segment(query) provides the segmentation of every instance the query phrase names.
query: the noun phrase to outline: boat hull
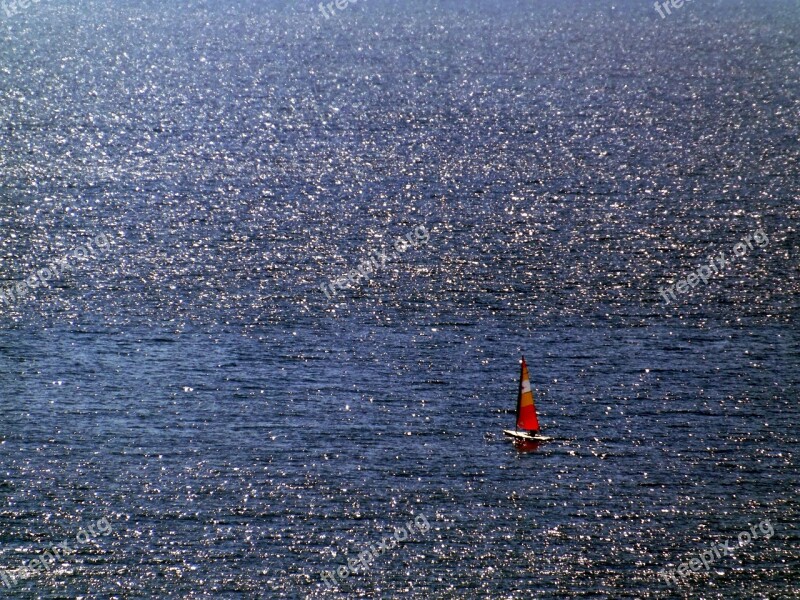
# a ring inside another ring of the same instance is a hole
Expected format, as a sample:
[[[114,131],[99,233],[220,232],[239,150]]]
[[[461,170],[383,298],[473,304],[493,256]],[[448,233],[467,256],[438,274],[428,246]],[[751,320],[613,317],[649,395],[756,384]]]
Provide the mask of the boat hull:
[[[532,441],[539,442],[552,440],[553,438],[545,436],[531,434],[517,431],[509,430],[503,430],[503,433],[508,436],[517,440],[528,441]]]

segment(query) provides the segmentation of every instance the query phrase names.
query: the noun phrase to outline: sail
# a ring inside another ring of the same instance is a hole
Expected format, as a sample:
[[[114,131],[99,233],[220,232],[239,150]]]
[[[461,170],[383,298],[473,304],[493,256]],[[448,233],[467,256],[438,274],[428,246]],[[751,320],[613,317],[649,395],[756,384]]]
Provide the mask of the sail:
[[[539,426],[533,395],[530,384],[528,369],[524,357],[522,357],[521,372],[517,408],[517,428],[525,430],[534,431],[538,432]]]

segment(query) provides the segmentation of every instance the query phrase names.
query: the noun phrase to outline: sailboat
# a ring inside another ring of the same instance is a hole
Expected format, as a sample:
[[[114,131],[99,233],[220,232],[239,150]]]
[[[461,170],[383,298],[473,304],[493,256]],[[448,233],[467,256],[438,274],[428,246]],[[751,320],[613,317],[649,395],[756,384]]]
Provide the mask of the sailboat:
[[[552,438],[539,435],[540,428],[532,391],[530,384],[527,365],[523,355],[521,363],[521,370],[516,412],[516,430],[504,430],[503,433],[517,441],[523,441],[538,442],[551,440]]]

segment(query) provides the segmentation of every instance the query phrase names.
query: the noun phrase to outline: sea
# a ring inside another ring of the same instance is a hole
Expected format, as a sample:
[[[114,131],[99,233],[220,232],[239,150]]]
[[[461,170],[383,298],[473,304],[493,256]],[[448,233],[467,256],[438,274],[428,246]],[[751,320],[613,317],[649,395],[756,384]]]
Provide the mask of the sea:
[[[337,0],[332,4],[303,0],[15,0],[0,8],[0,597],[36,599],[368,598],[517,599],[800,599],[800,250],[800,7],[796,0],[704,0],[655,3],[648,0],[403,0]],[[502,432],[514,428],[521,357],[528,365],[545,443],[515,446]]]

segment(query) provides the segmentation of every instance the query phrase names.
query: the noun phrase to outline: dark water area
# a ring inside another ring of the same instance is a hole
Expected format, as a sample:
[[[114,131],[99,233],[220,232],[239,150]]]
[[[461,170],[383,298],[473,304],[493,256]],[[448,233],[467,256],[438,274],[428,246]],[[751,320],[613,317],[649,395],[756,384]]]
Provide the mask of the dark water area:
[[[800,6],[793,0],[696,0],[661,18],[650,1],[357,2],[324,17],[314,2],[40,0],[8,17],[0,8],[0,293],[0,396],[0,572],[8,577],[52,546],[68,539],[75,552],[9,587],[0,578],[0,598],[800,598],[799,334],[800,100]],[[514,448],[501,431],[513,427],[520,355],[526,355],[544,433],[557,438],[536,448]],[[402,542],[329,590],[321,578],[415,521]],[[673,583],[661,575],[744,533],[754,539]],[[329,288],[370,256],[371,271],[356,284]],[[79,542],[78,531],[105,517],[112,531]],[[19,283],[53,264],[47,285]],[[722,252],[727,264],[702,272]]]

